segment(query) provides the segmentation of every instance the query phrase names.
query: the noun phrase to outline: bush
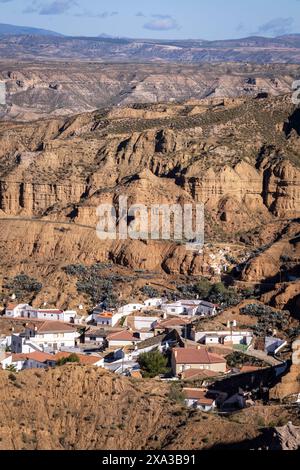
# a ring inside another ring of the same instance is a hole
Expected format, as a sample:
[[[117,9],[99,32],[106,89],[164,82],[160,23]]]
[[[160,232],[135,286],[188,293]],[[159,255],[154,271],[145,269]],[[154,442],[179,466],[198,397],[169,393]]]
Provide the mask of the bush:
[[[170,387],[169,393],[168,396],[170,400],[181,404],[184,404],[185,398],[185,396],[179,384],[172,383]]]
[[[275,310],[268,306],[256,304],[250,304],[240,309],[240,313],[243,315],[247,315],[259,318],[258,319],[257,324],[253,328],[253,329],[257,336],[264,336],[268,334],[273,330],[276,329],[280,331],[285,331],[288,329],[290,318],[290,313],[286,311]],[[288,333],[292,334],[297,332],[292,330]]]
[[[21,274],[16,276],[12,279],[10,279],[5,283],[3,287],[8,290],[14,293],[17,299],[23,299],[29,295],[27,294],[38,294],[42,288],[42,284],[35,279],[31,278],[25,274]]]
[[[57,361],[57,365],[60,366],[65,365],[67,363],[78,363],[80,362],[80,358],[75,354],[73,353],[66,357],[62,358]]]
[[[150,298],[156,298],[160,296],[159,291],[150,286],[143,286],[143,288],[141,289],[141,293]]]
[[[138,361],[141,368],[143,377],[153,378],[161,374],[165,374],[169,371],[167,367],[168,360],[165,356],[158,351],[154,351],[147,353],[143,353],[139,356]]]
[[[236,292],[228,288],[221,282],[215,284],[211,284],[208,279],[202,278],[197,284],[193,284],[181,286],[178,287],[179,292],[186,298],[199,298],[213,303],[223,305],[221,306],[225,308],[238,305],[243,297]]]
[[[104,308],[113,308],[117,307],[117,296],[113,293],[116,291],[115,284],[128,282],[132,279],[122,276],[113,274],[103,277],[102,271],[111,267],[111,264],[97,263],[91,266],[77,265],[70,265],[63,268],[64,271],[69,275],[76,277],[78,278],[76,285],[78,293],[82,293],[88,295],[93,304],[104,303]]]

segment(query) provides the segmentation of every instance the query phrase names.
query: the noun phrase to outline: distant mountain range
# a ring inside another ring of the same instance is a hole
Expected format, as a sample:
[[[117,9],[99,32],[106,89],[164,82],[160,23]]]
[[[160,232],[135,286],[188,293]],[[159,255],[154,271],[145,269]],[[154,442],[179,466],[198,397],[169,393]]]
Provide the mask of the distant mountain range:
[[[55,32],[42,29],[0,24],[0,58],[35,59],[63,59],[92,60],[106,62],[163,62],[192,64],[197,63],[232,62],[249,62],[261,64],[281,63],[300,64],[300,34],[293,34],[270,38],[256,36],[238,39],[209,41],[205,40],[170,40],[138,39],[115,37],[103,33],[96,37],[77,37],[65,36]]]
[[[13,25],[0,23],[0,35],[29,35],[50,36],[58,36],[62,37],[63,35],[59,33],[48,30],[37,28],[32,27],[20,26]]]

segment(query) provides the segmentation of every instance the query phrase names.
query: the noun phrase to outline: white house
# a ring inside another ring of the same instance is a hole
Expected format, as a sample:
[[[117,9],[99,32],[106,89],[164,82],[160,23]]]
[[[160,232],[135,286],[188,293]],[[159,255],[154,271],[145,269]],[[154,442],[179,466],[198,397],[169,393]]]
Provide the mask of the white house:
[[[208,391],[206,390],[190,388],[184,388],[183,390],[185,397],[185,402],[187,406],[198,409],[204,412],[208,412],[213,411],[216,407],[216,403],[215,399],[208,397]]]
[[[11,344],[12,352],[17,353],[30,353],[36,351],[43,351],[48,350],[52,351],[59,350],[63,347],[74,347],[76,344],[76,339],[80,336],[74,327],[61,322],[51,321],[46,321],[35,327],[27,327],[23,333],[12,335],[12,342]]]
[[[7,353],[3,352],[4,353],[0,353],[0,368],[5,369],[12,364],[12,357],[11,353]]]
[[[118,332],[109,334],[106,339],[109,348],[116,348],[124,346],[133,346],[137,343],[141,341],[141,340],[133,336],[132,333],[127,330],[123,330]]]
[[[200,301],[200,303],[197,310],[196,315],[207,317],[208,316],[213,316],[217,314],[217,307],[215,304],[208,302],[204,301]]]
[[[161,307],[164,301],[164,299],[162,298],[150,298],[144,301],[144,306],[149,308],[157,308]]]
[[[31,306],[27,304],[20,304],[16,305],[14,304],[10,304],[6,307],[5,312],[5,316],[11,318],[20,318],[18,317],[25,318],[32,318],[32,317],[36,318],[36,310]]]
[[[118,311],[119,314],[120,312],[123,316],[128,315],[134,312],[137,312],[143,310],[145,306],[144,304],[136,303],[131,303],[133,304],[128,304],[119,308]]]
[[[253,331],[237,331],[233,330],[215,331],[195,331],[193,328],[191,331],[191,339],[196,342],[207,345],[212,344],[220,344],[227,345],[225,344],[242,345],[250,345],[253,339]]]
[[[27,354],[12,354],[12,365],[14,365],[17,371],[21,370],[37,368],[43,368],[52,367],[56,365],[55,355],[42,352],[35,351]]]
[[[95,314],[94,312],[93,315],[93,319],[97,326],[107,326],[112,327],[116,325],[118,321],[118,319],[117,315],[111,312],[109,312],[103,311],[103,312]]]
[[[204,316],[202,317],[212,316],[216,315],[217,311],[217,306],[214,304],[200,300],[178,300],[178,301],[170,304],[166,303],[161,306],[162,310],[168,315],[185,315],[194,317],[195,316]]]
[[[85,343],[96,343],[100,346],[103,344],[107,335],[107,333],[104,329],[100,329],[98,330],[92,330],[85,333],[84,338]]]
[[[153,328],[160,319],[159,317],[141,316],[136,316],[132,317],[133,321],[132,320],[133,326],[133,328],[137,330],[147,329],[149,330]]]
[[[77,315],[76,311],[69,310],[65,311],[58,309],[37,309],[27,304],[21,304],[17,305],[8,305],[5,311],[6,317],[13,318],[18,318],[35,319],[51,321],[60,321],[68,323],[74,322]]]

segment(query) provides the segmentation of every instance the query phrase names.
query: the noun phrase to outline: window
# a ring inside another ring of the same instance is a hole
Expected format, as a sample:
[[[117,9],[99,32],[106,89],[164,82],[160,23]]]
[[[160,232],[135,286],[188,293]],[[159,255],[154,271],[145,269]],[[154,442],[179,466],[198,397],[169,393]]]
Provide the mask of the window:
[[[177,309],[173,308],[172,307],[171,312],[176,312],[176,310]]]

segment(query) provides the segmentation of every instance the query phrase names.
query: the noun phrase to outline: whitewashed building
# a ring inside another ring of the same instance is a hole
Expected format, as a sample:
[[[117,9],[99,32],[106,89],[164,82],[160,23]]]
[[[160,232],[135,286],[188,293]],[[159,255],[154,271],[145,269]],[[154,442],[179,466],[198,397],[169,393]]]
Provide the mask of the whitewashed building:
[[[60,309],[37,309],[33,307],[28,304],[24,304],[12,305],[13,304],[7,306],[5,310],[5,316],[9,318],[22,318],[36,320],[34,319],[49,321],[59,321],[67,323],[73,323],[77,316],[77,312],[70,310],[64,311]]]
[[[168,304],[169,303],[162,304],[161,309],[168,315],[182,315],[194,317],[195,316],[200,316],[207,317],[216,315],[217,311],[217,305],[205,301],[199,300],[179,300],[175,302]]]
[[[63,347],[73,348],[76,344],[76,340],[80,336],[74,327],[61,322],[49,321],[44,321],[40,325],[33,327],[28,326],[23,333],[15,334],[12,335],[11,348],[12,352],[17,353],[30,353],[36,351],[55,351],[59,350]]]
[[[144,306],[148,308],[160,308],[162,305],[164,301],[164,299],[162,298],[150,298],[144,301]]]
[[[242,345],[250,345],[253,339],[253,332],[244,330],[245,331],[237,331],[226,330],[220,331],[196,331],[192,329],[191,332],[191,339],[196,342],[207,345],[212,344],[220,344],[227,345],[225,344]]]

